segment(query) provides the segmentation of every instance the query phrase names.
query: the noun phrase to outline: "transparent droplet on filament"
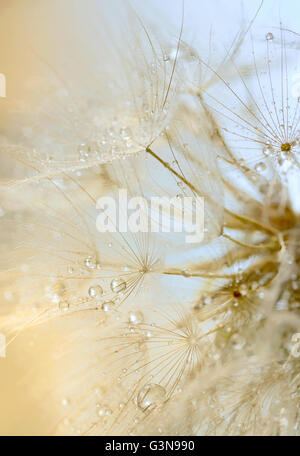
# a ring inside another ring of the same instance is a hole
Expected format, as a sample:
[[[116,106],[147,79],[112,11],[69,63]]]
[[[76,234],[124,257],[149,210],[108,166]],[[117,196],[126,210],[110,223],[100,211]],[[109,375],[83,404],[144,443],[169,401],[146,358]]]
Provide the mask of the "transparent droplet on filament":
[[[125,290],[126,288],[126,283],[123,279],[119,278],[114,278],[111,282],[111,290],[116,293],[119,293]]]
[[[143,321],[144,320],[143,315],[141,311],[131,311],[129,314],[129,322],[136,325],[141,324]]]
[[[136,401],[137,405],[143,412],[150,411],[159,406],[166,400],[166,392],[164,388],[160,385],[156,384],[148,384],[143,387],[138,393]]]
[[[99,285],[95,286],[93,286],[89,288],[88,293],[91,298],[100,298],[102,296],[103,292],[103,290],[101,286]]]

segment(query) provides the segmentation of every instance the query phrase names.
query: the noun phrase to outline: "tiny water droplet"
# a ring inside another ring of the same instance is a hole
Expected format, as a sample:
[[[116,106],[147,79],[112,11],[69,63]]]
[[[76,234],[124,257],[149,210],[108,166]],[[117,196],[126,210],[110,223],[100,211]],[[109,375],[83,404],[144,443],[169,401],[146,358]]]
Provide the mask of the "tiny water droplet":
[[[261,172],[265,171],[266,167],[265,163],[261,162],[260,162],[255,165],[255,169],[258,173],[262,173]]]
[[[182,275],[185,277],[190,277],[191,275],[190,271],[188,269],[184,269],[182,272]]]
[[[100,298],[102,296],[103,292],[103,290],[101,286],[99,285],[95,286],[93,286],[89,288],[88,293],[91,298]]]
[[[85,259],[85,266],[90,269],[95,269],[97,265],[94,257],[90,256]]]
[[[105,312],[109,312],[113,309],[114,305],[114,302],[112,301],[107,301],[102,304],[102,310]]]
[[[111,290],[116,293],[119,293],[125,290],[126,288],[126,282],[121,278],[114,278],[111,282]]]
[[[100,408],[97,413],[99,417],[100,416],[101,417],[105,415],[106,411],[105,408]]]
[[[131,128],[126,127],[122,127],[120,130],[120,134],[121,136],[124,140],[128,140],[131,139],[132,133],[130,129]]]
[[[273,34],[270,32],[266,34],[266,40],[269,41],[273,40],[274,38]]]
[[[68,406],[70,402],[69,402],[68,398],[63,398],[62,401],[62,405],[66,407],[67,406]]]

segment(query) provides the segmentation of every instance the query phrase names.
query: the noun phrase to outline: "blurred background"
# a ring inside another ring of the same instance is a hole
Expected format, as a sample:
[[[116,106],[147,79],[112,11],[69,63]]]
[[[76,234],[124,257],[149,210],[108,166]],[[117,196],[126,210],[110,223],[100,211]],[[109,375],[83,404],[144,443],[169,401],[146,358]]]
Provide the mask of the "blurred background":
[[[151,29],[163,44],[175,48],[178,39],[182,18],[182,0],[143,0],[139,1],[105,0],[0,0],[0,73],[6,77],[6,98],[0,98],[0,147],[9,144],[26,144],[33,140],[39,125],[39,114],[34,115],[36,108],[51,96],[51,87],[58,83],[76,93],[92,95],[99,83],[111,73],[115,75],[119,71],[118,58],[114,53],[116,46],[124,50],[125,59],[129,48],[128,43],[134,48],[134,33],[131,37],[132,27],[125,10],[133,8],[147,28]],[[59,377],[64,375],[67,365],[55,362],[54,352],[65,339],[65,326],[56,325],[54,331],[50,323],[47,328],[36,328],[18,336],[7,348],[6,357],[0,359],[0,435],[23,434],[40,435],[50,433],[61,411],[62,403],[49,401],[47,392]],[[183,41],[192,45],[205,61],[212,57],[221,60],[242,27],[247,27],[256,14],[254,39],[259,53],[259,45],[265,46],[265,28],[272,32],[278,28],[281,19],[289,30],[299,30],[300,2],[295,0],[265,0],[258,12],[261,2],[257,0],[184,0],[184,20]],[[0,179],[12,178],[17,172],[2,153],[0,164]],[[0,315],[5,315],[11,311],[13,298],[8,297],[8,302],[0,302]],[[9,235],[1,225],[0,216],[0,235],[4,240]],[[68,327],[69,332],[78,329],[78,322]],[[247,61],[250,50],[244,49],[243,59]],[[8,237],[6,246],[9,251],[11,241]],[[35,122],[34,129],[30,122],[33,116]]]

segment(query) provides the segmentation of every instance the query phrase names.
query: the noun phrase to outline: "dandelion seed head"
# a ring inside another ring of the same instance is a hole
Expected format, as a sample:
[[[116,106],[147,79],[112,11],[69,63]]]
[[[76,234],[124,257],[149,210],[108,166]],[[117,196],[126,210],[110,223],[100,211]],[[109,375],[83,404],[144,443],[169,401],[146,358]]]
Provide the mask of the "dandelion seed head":
[[[290,152],[292,147],[293,146],[289,143],[285,143],[281,145],[281,151],[284,152]]]
[[[299,99],[296,86],[289,85],[296,67],[297,33],[281,25],[256,34],[255,22],[264,6],[263,1],[248,27],[238,31],[220,61],[215,52],[220,47],[212,28],[208,40],[203,39],[204,26],[198,27],[204,49],[189,40],[183,5],[182,22],[163,36],[168,27],[157,14],[158,27],[149,27],[129,4],[120,2],[126,10],[123,22],[113,14],[106,25],[101,14],[91,36],[82,21],[74,52],[71,33],[69,59],[55,68],[49,53],[41,52],[47,75],[29,89],[30,95],[15,109],[13,129],[8,127],[0,139],[1,197],[1,216],[0,336],[5,333],[13,347],[0,401],[16,403],[21,428],[28,397],[34,418],[41,396],[49,413],[44,420],[56,434],[87,435],[258,435],[299,435],[300,398],[299,360],[294,357],[293,335],[299,333],[299,269],[300,263],[299,210],[294,203],[299,165]],[[169,195],[181,204],[186,196],[205,198],[204,242],[189,246],[178,233],[129,232],[113,223],[113,232],[100,232],[96,224],[99,197],[115,198],[121,187],[131,196]],[[22,389],[15,396],[10,377],[22,377]],[[110,7],[103,2],[103,17]],[[85,46],[82,52],[81,43],[86,32]],[[68,32],[73,25],[68,15]],[[60,37],[58,24],[54,35]]]

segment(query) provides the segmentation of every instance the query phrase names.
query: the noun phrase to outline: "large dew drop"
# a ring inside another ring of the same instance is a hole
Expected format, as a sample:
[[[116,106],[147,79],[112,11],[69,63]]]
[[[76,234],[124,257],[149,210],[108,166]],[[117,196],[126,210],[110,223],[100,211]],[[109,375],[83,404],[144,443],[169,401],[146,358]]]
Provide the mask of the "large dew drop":
[[[144,319],[143,314],[141,311],[131,311],[129,314],[129,322],[132,324],[137,325],[143,323]]]
[[[115,293],[119,293],[125,290],[126,288],[126,282],[121,278],[114,278],[111,282],[111,290]]]
[[[143,387],[138,393],[136,401],[137,405],[143,412],[150,411],[159,406],[166,400],[166,392],[164,388],[160,385],[156,384],[148,384]]]

